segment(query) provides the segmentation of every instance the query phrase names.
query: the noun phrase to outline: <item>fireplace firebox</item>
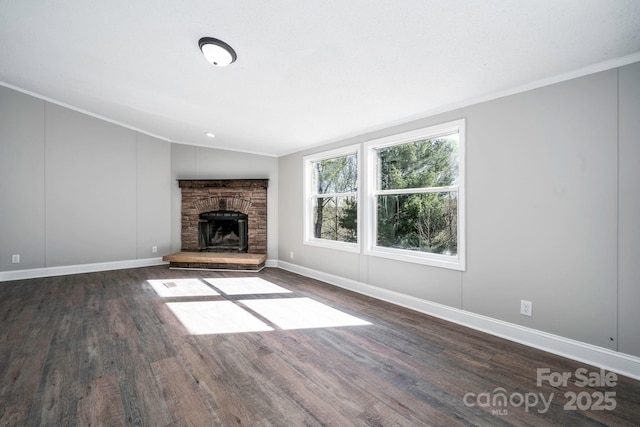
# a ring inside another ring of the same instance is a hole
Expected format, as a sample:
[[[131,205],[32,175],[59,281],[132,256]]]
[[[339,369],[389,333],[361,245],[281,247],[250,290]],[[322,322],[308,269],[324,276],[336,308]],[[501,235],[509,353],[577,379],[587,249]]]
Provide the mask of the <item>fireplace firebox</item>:
[[[199,217],[198,228],[198,247],[199,251],[212,252],[242,252],[246,253],[248,249],[248,215],[238,212],[221,210],[201,213]]]

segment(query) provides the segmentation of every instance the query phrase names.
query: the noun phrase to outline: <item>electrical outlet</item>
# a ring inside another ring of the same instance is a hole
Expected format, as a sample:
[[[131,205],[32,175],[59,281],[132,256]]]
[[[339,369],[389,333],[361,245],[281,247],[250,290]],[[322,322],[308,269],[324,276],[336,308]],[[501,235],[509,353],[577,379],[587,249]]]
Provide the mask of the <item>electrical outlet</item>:
[[[290,251],[290,259],[294,259],[294,252],[292,251]]]
[[[524,300],[521,300],[520,314],[527,316],[532,316],[532,302]]]
[[[157,253],[157,246],[152,246],[152,253]]]
[[[12,263],[16,264],[19,263],[20,263],[20,256],[19,254],[16,254],[12,255]]]

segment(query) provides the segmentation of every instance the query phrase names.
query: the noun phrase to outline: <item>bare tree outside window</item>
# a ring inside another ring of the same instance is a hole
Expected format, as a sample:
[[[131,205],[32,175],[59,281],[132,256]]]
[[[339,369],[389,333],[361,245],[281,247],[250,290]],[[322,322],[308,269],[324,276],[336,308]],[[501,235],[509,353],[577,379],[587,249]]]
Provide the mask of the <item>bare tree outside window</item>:
[[[313,170],[312,188],[314,193],[313,198],[313,229],[315,238],[344,242],[357,242],[357,185],[358,181],[357,170],[357,157],[355,153],[348,155],[312,162]]]

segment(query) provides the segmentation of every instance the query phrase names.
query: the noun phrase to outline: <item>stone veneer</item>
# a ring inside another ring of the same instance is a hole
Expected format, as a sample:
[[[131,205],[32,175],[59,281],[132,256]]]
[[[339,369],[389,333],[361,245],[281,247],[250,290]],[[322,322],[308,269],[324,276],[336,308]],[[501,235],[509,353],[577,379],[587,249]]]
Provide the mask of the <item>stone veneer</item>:
[[[248,253],[255,254],[267,254],[267,197],[268,179],[232,179],[230,180],[178,180],[182,195],[182,251],[198,251],[198,222],[201,213],[220,210],[235,211],[248,215]]]

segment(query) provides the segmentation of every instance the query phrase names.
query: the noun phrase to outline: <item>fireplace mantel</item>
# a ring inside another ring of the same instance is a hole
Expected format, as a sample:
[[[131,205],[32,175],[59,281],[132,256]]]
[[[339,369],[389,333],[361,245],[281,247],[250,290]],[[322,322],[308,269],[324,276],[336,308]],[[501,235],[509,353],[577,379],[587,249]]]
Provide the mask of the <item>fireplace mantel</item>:
[[[237,188],[268,189],[268,179],[178,179],[179,187],[182,188]]]

